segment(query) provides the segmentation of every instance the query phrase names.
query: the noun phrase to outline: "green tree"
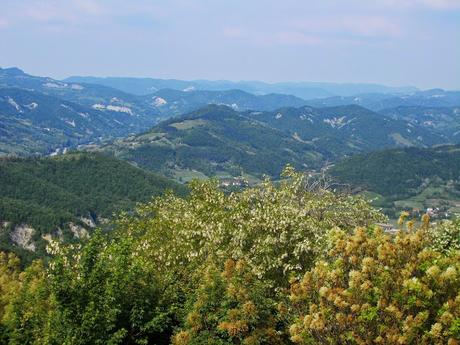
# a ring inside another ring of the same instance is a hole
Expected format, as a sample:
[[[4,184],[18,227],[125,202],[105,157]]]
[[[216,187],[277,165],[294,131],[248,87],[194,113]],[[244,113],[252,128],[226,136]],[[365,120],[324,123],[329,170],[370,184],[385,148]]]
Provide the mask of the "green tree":
[[[133,238],[119,236],[113,241],[108,240],[102,233],[96,232],[85,246],[73,245],[62,246],[54,242],[49,249],[54,256],[47,271],[46,282],[49,295],[54,307],[48,315],[42,315],[42,326],[38,323],[29,325],[30,333],[34,334],[33,341],[22,343],[47,344],[147,344],[154,340],[156,344],[167,343],[171,333],[165,333],[169,320],[167,313],[161,307],[162,294],[156,277],[152,272],[145,270],[133,247]],[[14,318],[21,319],[26,313],[17,307]],[[15,332],[25,333],[17,325]],[[17,305],[25,305],[27,301],[20,300]],[[43,324],[54,326],[43,329]],[[39,338],[45,338],[46,342],[40,342]],[[21,339],[18,334],[16,338]]]

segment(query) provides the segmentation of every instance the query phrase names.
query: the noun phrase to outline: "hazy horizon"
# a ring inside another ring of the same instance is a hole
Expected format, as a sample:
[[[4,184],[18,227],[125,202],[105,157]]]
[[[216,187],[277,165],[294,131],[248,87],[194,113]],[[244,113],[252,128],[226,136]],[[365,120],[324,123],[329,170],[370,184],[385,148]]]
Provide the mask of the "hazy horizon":
[[[95,0],[43,1],[33,0],[17,1],[7,0],[2,3],[0,18],[0,66],[4,68],[15,66],[31,74],[62,79],[71,76],[135,77],[190,80],[200,79],[242,81],[291,82],[369,83],[393,86],[413,86],[423,89],[435,88],[460,89],[460,0],[376,0],[372,4],[353,0],[340,1],[334,0],[305,2],[288,0],[282,2],[273,0],[245,2],[238,0],[228,3],[222,0],[122,1]]]

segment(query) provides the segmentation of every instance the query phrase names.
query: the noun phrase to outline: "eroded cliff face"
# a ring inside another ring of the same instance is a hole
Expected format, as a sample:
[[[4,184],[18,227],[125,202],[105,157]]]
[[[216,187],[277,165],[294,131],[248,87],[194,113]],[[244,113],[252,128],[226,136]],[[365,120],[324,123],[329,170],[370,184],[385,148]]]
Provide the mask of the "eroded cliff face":
[[[87,238],[89,237],[89,233],[87,229],[80,225],[72,223],[69,223],[69,228],[70,230],[73,234],[75,238],[82,239]]]
[[[35,252],[36,248],[36,243],[32,240],[35,233],[35,229],[30,226],[26,224],[21,224],[15,226],[13,231],[10,234],[11,241],[16,244],[22,248],[30,251]]]
[[[64,232],[70,232],[77,239],[82,239],[89,238],[91,232],[98,224],[102,224],[106,219],[95,219],[89,215],[86,217],[81,217],[77,220],[81,222],[70,222],[64,225],[63,228],[53,229],[46,233],[42,233],[29,224],[24,223],[20,224],[15,224],[8,221],[0,221],[0,233],[7,242],[27,251],[36,252],[40,246],[42,242],[49,243],[54,240],[62,242],[64,239]]]

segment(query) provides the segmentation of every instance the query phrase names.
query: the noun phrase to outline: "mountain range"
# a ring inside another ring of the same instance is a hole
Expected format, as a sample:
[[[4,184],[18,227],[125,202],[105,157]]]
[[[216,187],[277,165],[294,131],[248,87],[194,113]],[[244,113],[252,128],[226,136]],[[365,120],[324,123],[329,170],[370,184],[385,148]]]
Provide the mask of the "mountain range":
[[[242,90],[254,94],[263,94],[278,93],[292,95],[305,99],[309,99],[336,96],[349,96],[366,93],[408,93],[417,91],[418,89],[414,87],[390,87],[378,84],[354,83],[336,83],[314,82],[285,82],[271,83],[256,81],[239,81],[237,82],[225,80],[212,81],[208,80],[193,80],[191,81],[172,79],[138,78],[126,77],[94,77],[72,76],[63,81],[73,83],[88,83],[108,86],[119,89],[132,94],[145,95],[163,89],[172,89],[184,91],[199,90],[203,90],[222,91],[236,89]]]
[[[360,91],[379,90],[387,93],[373,93],[351,96],[337,96],[307,101],[296,96],[283,94],[271,94],[256,95],[240,90],[201,90],[191,86],[183,89],[163,88],[144,95],[131,94],[111,86],[124,85],[123,90],[140,80],[120,78],[110,79],[118,82],[110,86],[86,83],[90,81],[99,82],[100,78],[71,78],[64,81],[30,75],[17,68],[0,69],[0,155],[15,154],[48,154],[57,150],[91,144],[98,145],[109,140],[145,132],[163,120],[197,110],[210,104],[225,105],[244,114],[249,117],[294,135],[306,142],[314,141],[333,157],[359,152],[367,145],[367,150],[386,147],[393,145],[412,145],[425,146],[441,143],[458,142],[456,122],[460,101],[460,92],[439,90],[418,91],[411,88],[394,89],[371,85],[349,85],[348,90]],[[238,83],[200,81],[200,87],[220,88],[239,85]],[[168,80],[154,80],[158,87],[172,86],[183,87],[188,81]],[[436,109],[422,121],[418,110],[411,115],[407,109]],[[359,108],[350,108],[352,104],[363,106],[380,114]],[[346,88],[345,84],[324,84],[330,86]],[[280,85],[253,82],[246,85]],[[313,108],[316,121],[308,115]],[[391,133],[381,134],[382,128]],[[252,115],[263,111],[262,116]],[[150,79],[139,79],[147,83]],[[283,114],[284,118],[274,119]],[[357,110],[359,117],[353,115]],[[349,121],[355,121],[351,127]],[[321,111],[317,108],[328,108]],[[340,106],[348,106],[340,110]]]
[[[273,112],[250,111],[238,112],[229,107],[211,105],[196,111],[161,122],[146,133],[120,140],[108,145],[102,146],[102,150],[150,170],[158,171],[175,178],[191,175],[206,176],[237,176],[241,174],[248,174],[253,177],[260,178],[265,174],[277,177],[285,165],[289,163],[300,169],[314,170],[320,167],[327,161],[332,161],[347,155],[388,147],[403,146],[428,146],[444,142],[443,136],[429,129],[402,121],[387,118],[361,107],[355,105],[320,109],[310,107],[294,108],[286,108]]]
[[[17,68],[0,69],[0,156],[13,156],[0,159],[0,248],[23,253],[42,253],[49,238],[62,238],[67,241],[78,240],[116,212],[132,209],[135,203],[172,189],[178,193],[186,193],[185,184],[192,179],[215,177],[221,180],[242,181],[241,177],[253,184],[260,182],[266,174],[276,180],[287,163],[302,171],[314,173],[325,167],[339,185],[350,185],[354,191],[366,193],[389,214],[394,215],[402,209],[435,206],[450,212],[460,204],[458,193],[458,146],[436,146],[460,143],[460,92],[437,89],[422,91],[412,88],[388,88],[377,85],[297,83],[226,82],[109,78],[70,78],[63,81],[30,75]],[[61,154],[75,149],[80,151]]]
[[[386,117],[357,105],[346,105],[333,107],[315,108],[308,106],[297,108],[288,108],[280,109],[274,112],[249,112],[248,116],[285,132],[300,140],[313,143],[315,147],[322,148],[329,151],[332,157],[339,158],[348,155],[390,147],[405,146],[429,146],[446,142],[446,138],[441,132],[437,132],[431,128],[408,122],[402,119]]]
[[[346,97],[330,97],[322,99],[311,100],[307,101],[309,105],[319,107],[334,106],[356,104],[375,111],[381,111],[385,109],[406,106],[431,107],[458,107],[460,104],[460,91],[448,91],[441,89],[433,89],[429,90],[400,94],[384,94],[380,93],[362,94]]]
[[[201,109],[179,117],[164,121],[145,133],[117,141],[101,147],[104,152],[108,152],[118,157],[132,162],[144,168],[160,172],[174,178],[203,177],[216,175],[225,176],[238,176],[242,173],[261,178],[262,174],[278,175],[284,166],[289,163],[301,169],[318,167],[325,158],[321,150],[317,150],[312,143],[307,143],[259,121],[250,118],[226,106],[210,105]]]

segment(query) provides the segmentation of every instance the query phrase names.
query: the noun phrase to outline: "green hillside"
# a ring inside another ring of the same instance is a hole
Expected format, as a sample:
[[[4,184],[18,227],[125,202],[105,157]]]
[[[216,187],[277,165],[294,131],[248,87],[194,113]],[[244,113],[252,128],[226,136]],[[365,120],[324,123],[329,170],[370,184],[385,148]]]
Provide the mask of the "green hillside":
[[[264,174],[275,176],[279,175],[284,166],[289,163],[299,168],[306,169],[317,167],[327,153],[317,150],[313,145],[294,138],[290,135],[244,116],[228,107],[212,105],[183,116],[165,121],[161,123],[145,134],[119,141],[103,148],[106,152],[110,152],[118,157],[134,162],[144,168],[168,174],[173,177],[186,179],[193,176],[238,176],[242,173],[260,178]]]
[[[404,209],[409,210],[439,207],[448,213],[459,212],[460,200],[460,146],[455,145],[430,148],[416,148],[394,149],[373,152],[352,157],[336,164],[329,170],[330,174],[337,182],[367,191],[372,192],[371,196],[375,199],[375,205],[385,207],[388,212],[397,211]]]
[[[138,118],[129,113],[127,108],[117,107],[115,102],[110,109],[122,110],[126,111],[116,111],[105,109],[99,110],[38,92],[14,88],[0,88],[0,154],[19,154],[46,153],[59,148],[73,146],[83,143],[96,142],[103,138],[116,137],[138,132],[152,125],[156,121],[152,119],[148,120]]]
[[[165,116],[179,115],[196,110],[209,104],[226,105],[238,111],[250,110],[271,111],[284,107],[299,107],[305,105],[307,101],[291,95],[277,94],[256,95],[240,90],[211,91],[205,90],[191,90],[185,91],[169,89],[161,89],[153,94],[144,97],[146,103],[152,103]]]
[[[159,195],[169,189],[181,194],[185,193],[186,188],[154,173],[144,171],[120,160],[94,153],[73,153],[54,157],[22,159],[16,158],[0,159],[0,216],[1,234],[0,245],[2,249],[23,250],[11,240],[17,226],[26,225],[34,229],[30,239],[26,245],[36,246],[36,253],[43,251],[44,243],[41,235],[61,236],[69,240],[75,237],[75,233],[69,230],[69,223],[74,223],[76,230],[85,230],[90,231],[93,226],[101,223],[115,212],[132,209],[136,203],[148,201],[152,196]]]
[[[422,126],[442,134],[452,143],[460,143],[460,106],[452,107],[438,107],[416,106],[400,106],[400,107],[384,109],[379,112],[388,117],[405,121],[417,126]]]
[[[271,112],[251,112],[246,115],[273,127],[286,132],[305,141],[313,143],[316,147],[328,150],[334,157],[339,158],[345,155],[353,154],[386,148],[402,146],[429,146],[447,142],[444,136],[429,128],[397,119],[386,117],[357,105],[346,105],[337,107],[317,108],[308,107],[294,108],[286,108]]]

